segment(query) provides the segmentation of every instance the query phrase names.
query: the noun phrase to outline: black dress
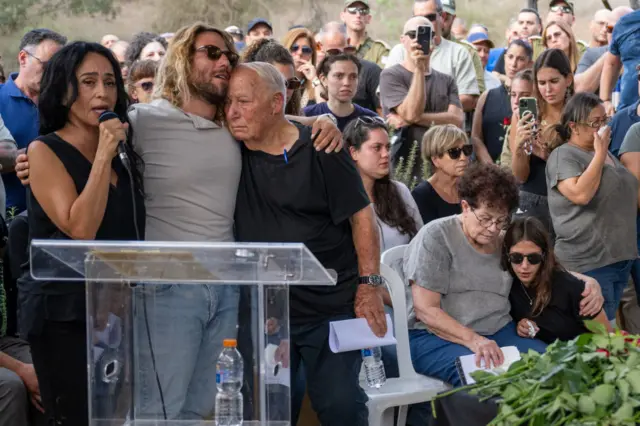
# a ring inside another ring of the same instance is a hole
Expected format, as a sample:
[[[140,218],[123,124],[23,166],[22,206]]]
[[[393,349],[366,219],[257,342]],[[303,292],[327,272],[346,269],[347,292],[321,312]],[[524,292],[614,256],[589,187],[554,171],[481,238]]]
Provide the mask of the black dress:
[[[425,225],[431,221],[444,217],[460,214],[462,211],[460,203],[453,204],[449,203],[443,199],[439,195],[428,181],[423,181],[412,191],[412,195],[417,205],[422,218]]]
[[[514,278],[509,297],[511,305],[511,316],[516,324],[523,318],[533,320],[540,329],[535,338],[549,344],[558,339],[565,341],[571,340],[581,334],[588,332],[583,321],[594,317],[580,317],[580,303],[585,287],[585,283],[566,271],[555,271],[552,276],[552,285],[551,298],[549,303],[538,316],[532,317],[532,302],[536,293],[524,286],[518,279]]]
[[[88,424],[86,316],[85,285],[81,282],[57,281],[36,281],[30,277],[27,264],[19,282],[21,302],[21,329],[30,343],[33,361],[38,379],[44,407],[51,424],[79,426]],[[137,240],[133,219],[133,203],[128,174],[116,156],[111,165],[117,176],[117,186],[110,185],[109,194],[104,216],[94,240]],[[73,146],[53,133],[38,139],[49,147],[62,162],[74,183],[78,194],[82,193],[93,165]],[[30,232],[29,239],[70,239],[49,218],[32,192],[27,190],[28,217]],[[69,273],[62,264],[52,259],[35,255],[31,261],[47,267],[51,273]],[[145,213],[142,194],[136,191],[137,222],[140,232],[144,232]]]

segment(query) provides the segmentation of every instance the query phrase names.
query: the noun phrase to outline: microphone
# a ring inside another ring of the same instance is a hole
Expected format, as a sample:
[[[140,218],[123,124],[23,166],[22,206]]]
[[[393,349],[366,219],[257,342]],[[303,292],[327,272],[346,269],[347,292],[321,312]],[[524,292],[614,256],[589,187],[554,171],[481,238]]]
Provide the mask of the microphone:
[[[119,141],[117,148],[118,156],[126,169],[130,171],[130,164],[128,156],[125,148],[124,141]],[[99,115],[99,124],[112,119],[116,119],[120,120],[119,116],[115,113],[111,111],[105,111]]]

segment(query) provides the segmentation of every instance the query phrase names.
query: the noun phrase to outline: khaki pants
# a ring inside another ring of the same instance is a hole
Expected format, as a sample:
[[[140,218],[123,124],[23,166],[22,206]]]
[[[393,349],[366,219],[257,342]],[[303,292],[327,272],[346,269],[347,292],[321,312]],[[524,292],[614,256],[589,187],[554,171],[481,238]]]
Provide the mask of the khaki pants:
[[[629,280],[629,284],[623,293],[619,309],[620,318],[619,325],[625,330],[633,334],[640,334],[640,308],[638,304],[633,280]]]

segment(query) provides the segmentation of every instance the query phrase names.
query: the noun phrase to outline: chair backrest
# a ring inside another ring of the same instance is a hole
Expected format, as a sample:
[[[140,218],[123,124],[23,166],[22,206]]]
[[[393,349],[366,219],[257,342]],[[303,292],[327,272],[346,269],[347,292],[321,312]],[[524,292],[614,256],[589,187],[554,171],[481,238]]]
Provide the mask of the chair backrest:
[[[382,255],[380,269],[382,275],[385,279],[390,293],[393,305],[393,319],[395,335],[397,342],[396,346],[399,371],[401,378],[414,376],[417,374],[413,367],[410,352],[407,315],[406,292],[407,285],[400,276],[404,275],[393,269],[399,266],[400,267],[407,245],[401,245],[385,251]]]

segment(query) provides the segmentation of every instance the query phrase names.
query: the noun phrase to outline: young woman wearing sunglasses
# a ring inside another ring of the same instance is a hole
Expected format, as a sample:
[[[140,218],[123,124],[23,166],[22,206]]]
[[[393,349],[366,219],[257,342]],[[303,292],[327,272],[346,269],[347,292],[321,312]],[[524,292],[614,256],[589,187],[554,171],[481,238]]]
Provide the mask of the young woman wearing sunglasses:
[[[440,218],[462,213],[457,187],[459,178],[463,175],[469,164],[470,158],[473,152],[473,147],[469,142],[467,135],[460,129],[453,125],[439,125],[433,127],[426,132],[422,140],[422,157],[425,163],[429,164],[432,175],[428,180],[422,182],[413,190],[412,194],[418,206],[424,224]]]
[[[294,60],[295,77],[300,81],[303,88],[300,99],[300,107],[303,108],[316,103],[316,91],[318,77],[316,71],[316,67],[319,62],[317,55],[317,46],[313,34],[305,28],[297,28],[289,31],[282,40],[282,44],[291,54]],[[316,80],[316,85],[312,84]]]
[[[158,62],[150,60],[136,61],[129,70],[127,82],[127,91],[132,103],[147,103],[151,102],[154,85],[154,82],[158,67]]]
[[[520,337],[539,339],[549,344],[558,339],[565,341],[570,340],[583,333],[588,332],[584,325],[584,319],[594,319],[611,329],[603,308],[595,317],[584,317],[580,315],[580,303],[586,284],[564,269],[555,256],[549,234],[543,224],[534,217],[521,217],[514,220],[506,232],[503,245],[502,267],[512,275],[513,281],[509,296],[513,321],[517,324],[517,332]]]

